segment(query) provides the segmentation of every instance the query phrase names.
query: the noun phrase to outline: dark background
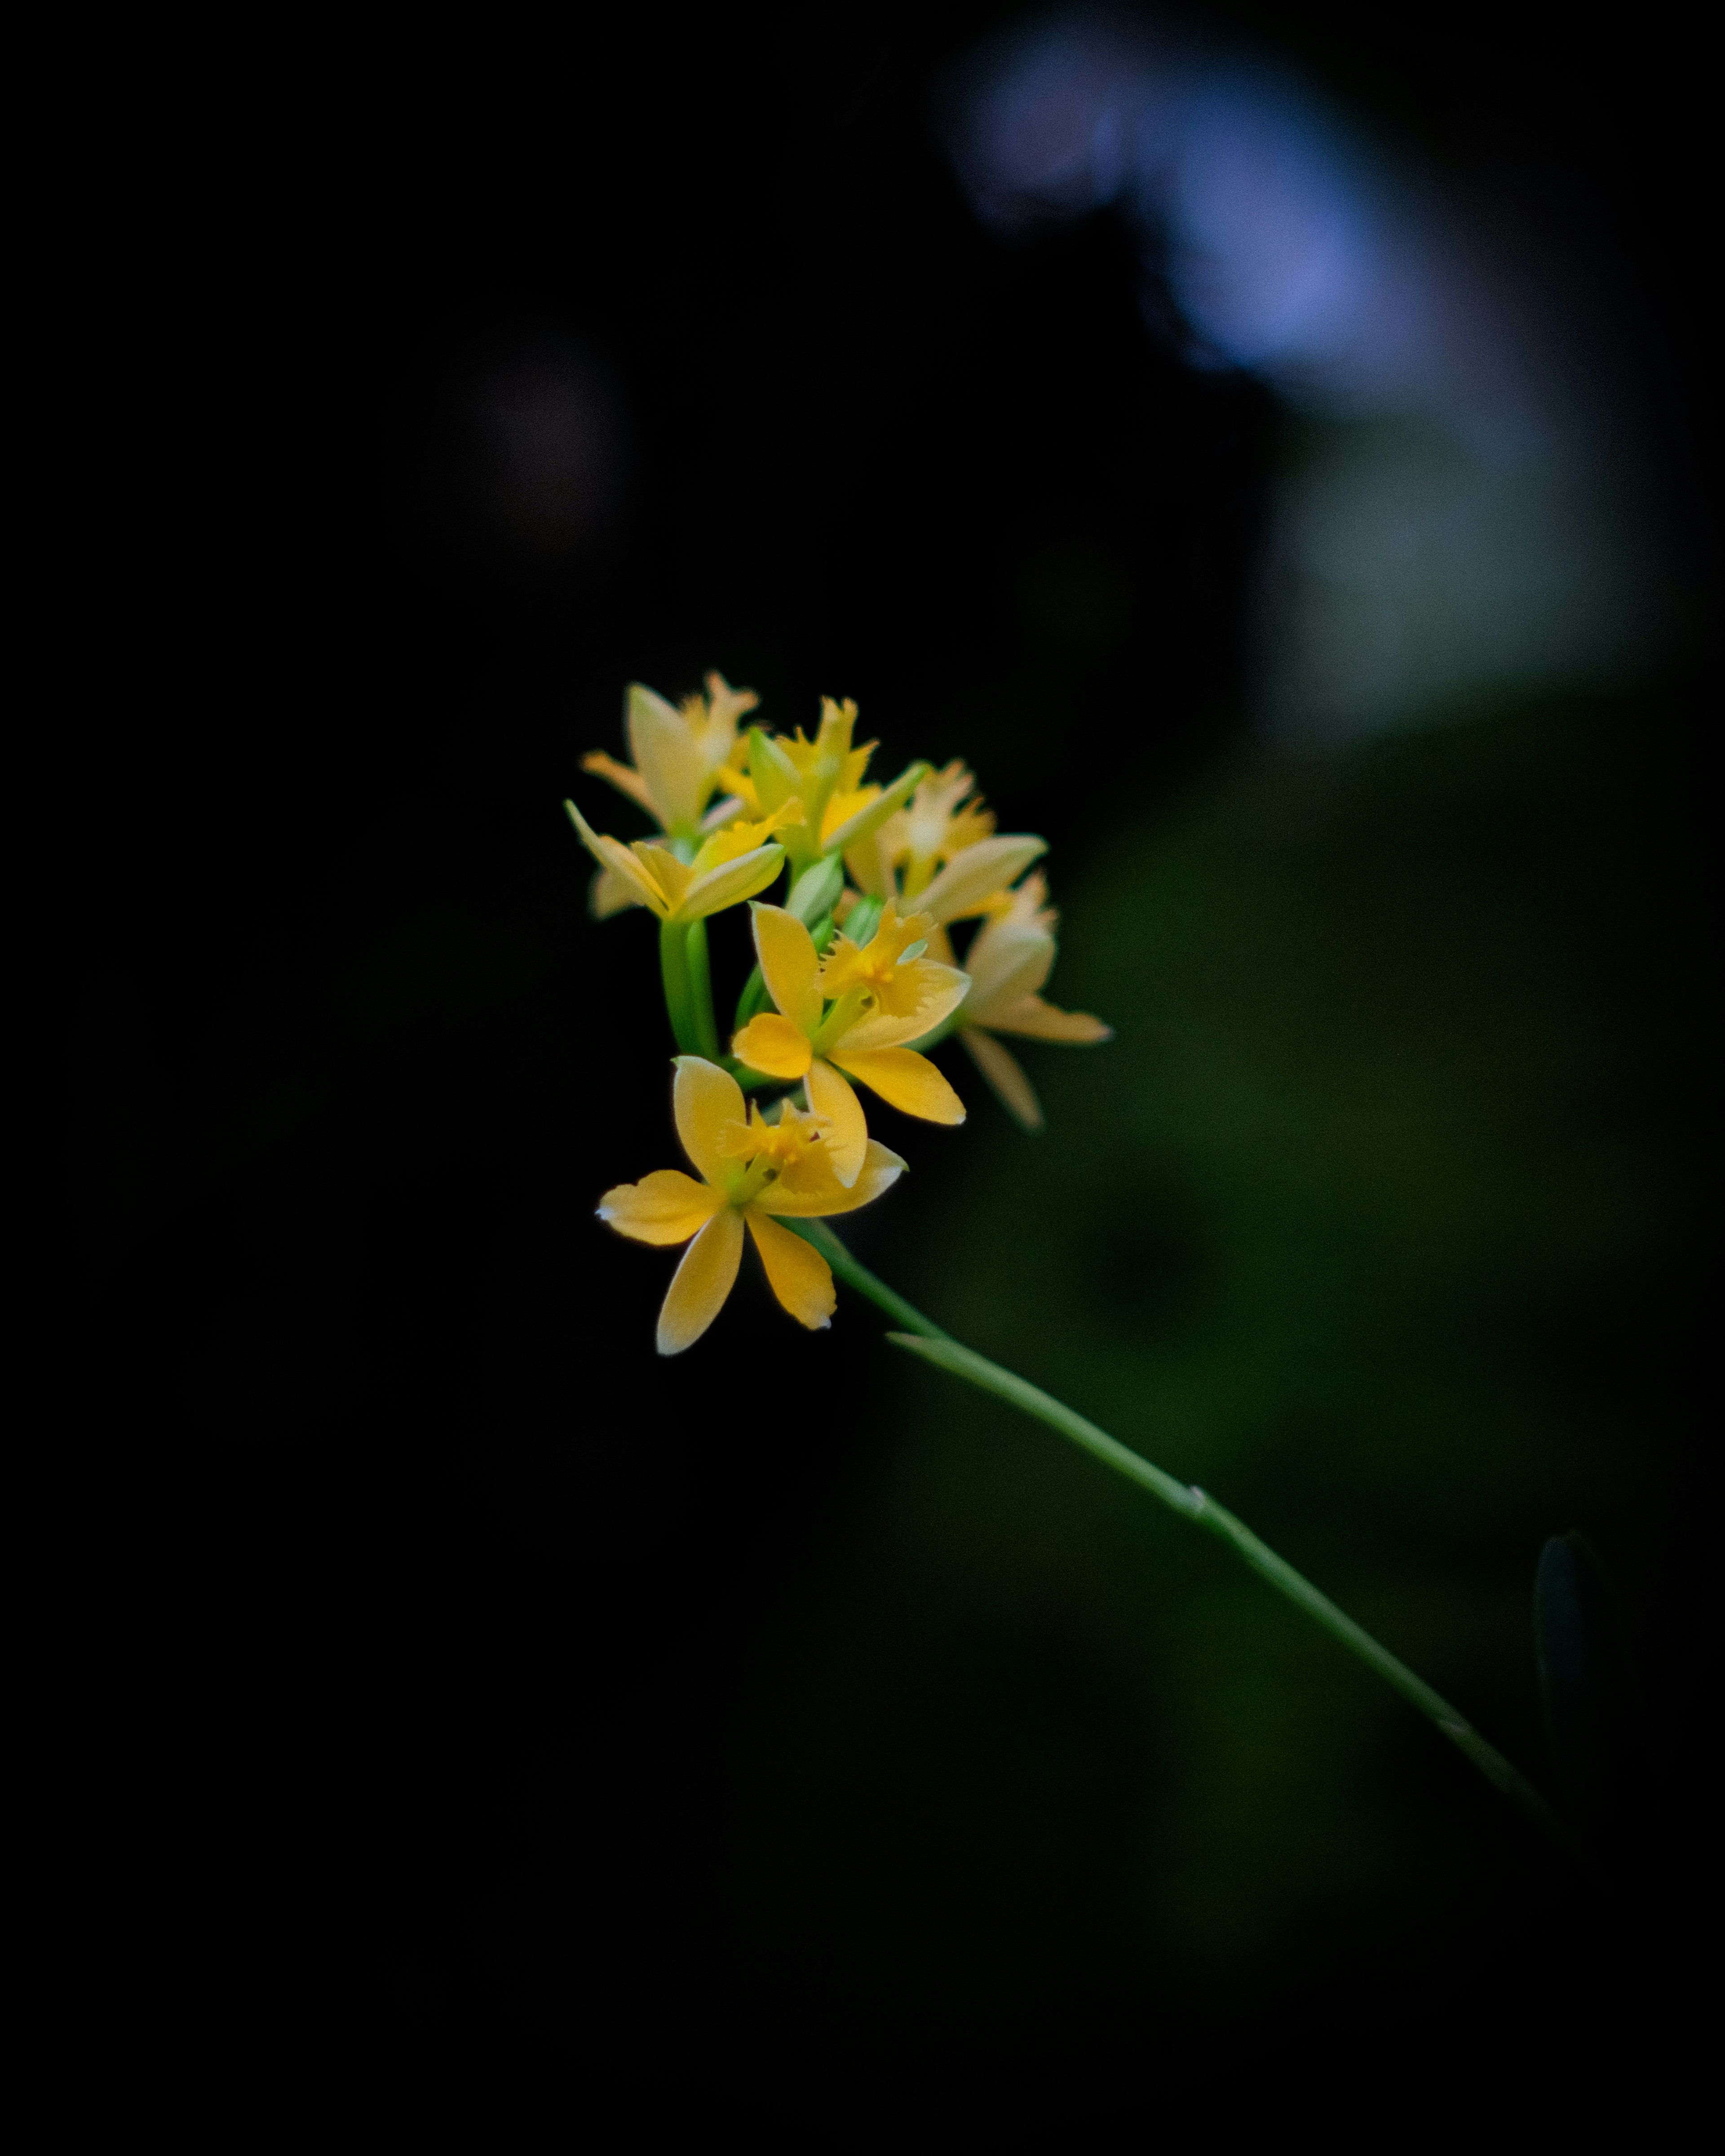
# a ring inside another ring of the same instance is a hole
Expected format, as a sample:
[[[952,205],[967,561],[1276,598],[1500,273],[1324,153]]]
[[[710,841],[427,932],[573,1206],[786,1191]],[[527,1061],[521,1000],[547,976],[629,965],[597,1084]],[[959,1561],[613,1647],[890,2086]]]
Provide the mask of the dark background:
[[[1677,2013],[1698,1536],[1682,1508],[1697,1428],[1700,753],[1691,661],[1649,690],[1456,713],[1448,728],[1308,764],[1266,762],[1244,725],[1248,583],[1284,421],[1252,380],[1189,372],[1144,331],[1132,247],[1111,218],[1010,241],[976,224],[935,134],[938,84],[999,10],[465,30],[402,54],[316,38],[227,58],[222,96],[171,102],[103,211],[106,379],[118,415],[108,654],[121,683],[93,722],[80,1178],[103,1413],[90,1464],[127,1556],[115,1700],[121,1959],[146,1975],[170,1942],[244,2033],[306,2025],[335,2043],[644,2061],[752,2092],[828,2072],[856,2093],[934,2068],[994,2089],[1190,2057],[1272,2077],[1291,2057],[1549,2061],[1604,2073]],[[1117,1041],[1083,1056],[1029,1050],[1051,1129],[1023,1140],[958,1061],[968,1130],[886,1129],[916,1171],[855,1241],[931,1313],[1219,1495],[1420,1667],[1547,1785],[1527,1607],[1543,1537],[1582,1526],[1616,1578],[1646,1693],[1640,1914],[1606,1912],[1425,1727],[1242,1574],[1039,1430],[892,1358],[860,1305],[805,1338],[748,1276],[710,1339],[669,1367],[649,1344],[666,1261],[603,1235],[598,1192],[674,1159],[650,932],[639,914],[595,927],[561,795],[634,835],[578,759],[619,742],[624,680],[680,694],[718,665],[785,728],[853,694],[886,763],[964,754],[1007,828],[1043,831],[1066,926],[1056,999],[1111,1018]],[[1589,295],[1667,511],[1674,578],[1700,588],[1698,223],[1675,12],[1594,28],[1527,7],[1378,13],[1342,6],[1203,17],[1296,58]]]

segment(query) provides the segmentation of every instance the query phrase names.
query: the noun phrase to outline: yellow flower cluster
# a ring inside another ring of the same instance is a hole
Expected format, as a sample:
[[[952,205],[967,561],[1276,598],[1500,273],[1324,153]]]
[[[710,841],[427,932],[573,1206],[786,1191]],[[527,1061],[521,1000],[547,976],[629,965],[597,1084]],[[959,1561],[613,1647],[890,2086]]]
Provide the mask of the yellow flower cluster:
[[[687,1348],[712,1323],[737,1278],[747,1224],[778,1301],[809,1328],[826,1327],[834,1306],[831,1270],[817,1249],[779,1222],[846,1213],[883,1194],[906,1164],[870,1136],[858,1085],[911,1116],[951,1126],[965,1121],[964,1104],[927,1051],[955,1034],[1006,1108],[1026,1130],[1042,1125],[1035,1092],[1000,1033],[1076,1045],[1106,1040],[1111,1030],[1095,1017],[1059,1010],[1041,997],[1057,949],[1044,875],[1026,871],[1047,849],[1040,837],[998,834],[964,764],[913,762],[884,787],[865,777],[875,743],[853,747],[856,706],[825,698],[814,740],[740,726],[759,699],[715,674],[678,708],[639,684],[628,690],[624,722],[632,762],[593,752],[583,762],[650,815],[657,831],[629,844],[593,830],[572,801],[567,812],[598,865],[591,906],[601,919],[639,905],[658,917],[666,1004],[679,1049],[673,1099],[679,1138],[701,1180],[668,1169],[606,1192],[598,1214],[620,1233],[650,1245],[689,1245],[662,1307],[657,1344],[666,1355]],[[720,1052],[706,960],[706,919],[745,900],[751,903],[757,967],[739,999],[728,1055]],[[783,904],[758,903],[760,894],[788,871]],[[776,1087],[781,1098],[766,1114],[744,1092]],[[961,961],[949,931],[977,921]]]

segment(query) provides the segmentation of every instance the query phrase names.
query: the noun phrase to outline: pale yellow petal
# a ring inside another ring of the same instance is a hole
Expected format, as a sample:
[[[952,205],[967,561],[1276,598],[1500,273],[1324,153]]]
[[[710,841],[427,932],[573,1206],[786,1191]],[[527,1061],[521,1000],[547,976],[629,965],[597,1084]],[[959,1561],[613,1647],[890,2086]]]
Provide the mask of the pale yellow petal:
[[[900,1047],[852,1053],[847,1046],[834,1052],[831,1060],[850,1075],[869,1087],[903,1112],[937,1123],[957,1126],[966,1119],[964,1105],[937,1067],[927,1058],[911,1050]]]
[[[741,1214],[727,1204],[714,1214],[689,1246],[674,1276],[660,1312],[657,1332],[658,1352],[667,1356],[683,1352],[701,1336],[716,1318],[734,1284],[744,1242]]]
[[[973,982],[966,1008],[968,1018],[982,1024],[993,1024],[991,1013],[1039,991],[1046,981],[1056,952],[1052,937],[1009,920],[988,922],[973,940],[966,954],[965,968]]]
[[[945,1020],[964,1000],[970,984],[968,973],[924,958],[900,969],[896,989],[906,985],[914,992],[907,1009],[865,1018],[846,1030],[837,1046],[845,1053],[893,1048],[921,1038]]]
[[[629,850],[654,880],[663,895],[659,910],[666,918],[679,909],[693,880],[693,870],[664,844],[645,839],[633,842]]]
[[[697,876],[703,876],[714,869],[732,863],[768,844],[783,826],[802,824],[803,816],[800,799],[785,803],[764,819],[732,821],[722,828],[715,828],[706,837],[691,864]]]
[[[845,863],[860,891],[868,895],[885,898],[892,892],[891,860],[883,845],[884,833],[874,831],[843,850]]]
[[[1033,993],[992,1014],[988,1021],[991,1029],[1045,1040],[1070,1045],[1094,1045],[1112,1038],[1112,1029],[1092,1014],[1062,1011]]]
[[[788,1191],[782,1183],[755,1201],[756,1207],[781,1217],[827,1217],[855,1209],[880,1196],[907,1169],[902,1158],[872,1138],[867,1142],[863,1166],[855,1184],[848,1189],[830,1174],[818,1184],[810,1178],[803,1188]]]
[[[690,921],[706,917],[750,898],[768,886],[780,873],[785,856],[782,846],[769,843],[692,878],[678,904],[678,917]]]
[[[608,919],[627,907],[645,903],[638,885],[608,865],[597,870],[589,886],[589,909],[594,919]]]
[[[834,1177],[847,1189],[854,1187],[864,1165],[869,1141],[865,1111],[852,1087],[829,1061],[815,1058],[806,1073],[805,1086],[810,1111],[829,1122],[824,1141]]]
[[[719,1194],[677,1169],[655,1171],[637,1183],[618,1186],[605,1193],[597,1209],[598,1217],[625,1236],[657,1246],[685,1242],[703,1227],[722,1201]]]
[[[747,1120],[744,1097],[734,1078],[712,1063],[695,1055],[675,1058],[676,1073],[674,1086],[674,1114],[679,1137],[688,1157],[710,1183],[722,1186],[726,1178],[726,1158],[721,1141],[726,1127]]]
[[[960,1028],[957,1035],[990,1087],[1009,1113],[1027,1131],[1036,1132],[1043,1127],[1044,1119],[1040,1103],[1026,1075],[1010,1052],[980,1029],[968,1025]]]
[[[752,909],[754,941],[765,983],[778,1010],[803,1031],[813,1034],[821,1020],[822,1000],[818,984],[819,961],[809,928],[786,909],[759,903]]]
[[[698,822],[707,773],[700,747],[682,716],[666,701],[640,684],[631,684],[627,693],[626,726],[634,762],[647,792],[654,812],[667,830],[691,831]]]
[[[799,1236],[780,1226],[752,1204],[743,1212],[773,1292],[783,1308],[810,1330],[828,1328],[837,1302],[831,1271],[824,1258]]]
[[[1046,841],[1029,834],[984,839],[963,849],[916,898],[916,907],[945,924],[981,909],[991,897],[1010,884],[1046,849]]]
[[[584,756],[582,762],[583,769],[603,778],[649,814],[654,814],[653,802],[646,786],[639,772],[603,752],[593,752]]]
[[[789,1020],[777,1014],[760,1014],[734,1037],[732,1052],[751,1068],[772,1076],[789,1080],[803,1077],[809,1067],[813,1054],[807,1036]]]
[[[572,800],[563,804],[585,847],[603,869],[611,870],[639,894],[640,901],[662,917],[669,911],[669,902],[652,861],[640,858],[635,850],[611,837],[594,832]],[[662,853],[662,850],[643,848],[644,854]]]

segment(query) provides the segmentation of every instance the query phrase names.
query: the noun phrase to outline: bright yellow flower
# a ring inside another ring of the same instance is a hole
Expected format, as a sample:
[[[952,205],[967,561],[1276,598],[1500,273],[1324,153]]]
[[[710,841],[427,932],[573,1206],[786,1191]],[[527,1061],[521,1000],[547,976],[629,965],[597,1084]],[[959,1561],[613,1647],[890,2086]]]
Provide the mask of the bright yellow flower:
[[[1090,1014],[1064,1012],[1045,1001],[1040,993],[1055,963],[1057,913],[1045,906],[1046,882],[1038,872],[998,905],[969,946],[964,961],[973,984],[958,1017],[957,1035],[1004,1106],[1028,1130],[1040,1129],[1044,1118],[1033,1087],[1014,1057],[993,1036],[999,1032],[1073,1045],[1099,1043],[1111,1038],[1111,1029]]]
[[[942,924],[986,911],[1045,848],[1045,842],[1030,834],[993,835],[994,817],[977,802],[968,801],[976,781],[963,762],[956,761],[923,778],[905,806],[847,846],[845,858],[852,875],[864,893],[910,902]]]
[[[603,778],[646,810],[668,834],[691,839],[697,834],[716,787],[737,746],[737,721],[759,702],[755,691],[732,689],[721,675],[713,671],[706,676],[706,695],[685,697],[680,711],[642,684],[631,684],[626,694],[625,725],[634,764],[627,766],[598,751],[583,759],[583,768]],[[721,805],[721,820],[737,812],[735,803]]]
[[[965,1107],[937,1066],[905,1045],[932,1030],[959,1006],[969,986],[967,973],[922,955],[936,924],[921,912],[901,922],[889,900],[871,942],[863,947],[840,936],[823,963],[807,927],[784,909],[759,903],[752,906],[754,936],[763,980],[778,1010],[756,1018],[735,1037],[732,1051],[747,1065],[774,1078],[803,1081],[810,1109],[829,1122],[826,1144],[837,1179],[849,1187],[861,1172],[870,1142],[862,1107],[847,1078],[855,1078],[908,1114],[946,1125],[963,1123]]]
[[[783,865],[785,850],[772,838],[777,829],[801,822],[801,804],[791,801],[758,823],[737,821],[708,836],[686,862],[665,842],[644,840],[629,845],[593,830],[572,802],[563,804],[583,843],[620,894],[608,911],[637,903],[647,906],[662,920],[691,923],[755,896],[776,879]]]
[[[673,1104],[679,1137],[701,1181],[677,1170],[662,1170],[604,1194],[598,1216],[624,1235],[660,1247],[689,1243],[662,1306],[656,1337],[660,1353],[675,1355],[694,1343],[716,1318],[737,1279],[747,1223],[775,1296],[787,1311],[810,1330],[827,1327],[836,1303],[830,1269],[818,1251],[772,1217],[822,1218],[854,1209],[885,1193],[906,1167],[900,1157],[870,1141],[860,1173],[844,1186],[834,1174],[821,1119],[785,1105],[777,1124],[767,1123],[757,1106],[747,1114],[741,1090],[730,1075],[701,1058],[677,1057]]]
[[[762,814],[792,799],[801,799],[805,811],[804,824],[786,846],[798,869],[858,844],[897,810],[927,771],[925,763],[913,763],[887,788],[863,782],[875,743],[851,747],[857,709],[854,701],[823,698],[821,722],[814,741],[807,741],[799,728],[793,737],[768,736],[757,729],[750,734],[747,772],[728,767],[722,775],[727,786],[753,810]]]

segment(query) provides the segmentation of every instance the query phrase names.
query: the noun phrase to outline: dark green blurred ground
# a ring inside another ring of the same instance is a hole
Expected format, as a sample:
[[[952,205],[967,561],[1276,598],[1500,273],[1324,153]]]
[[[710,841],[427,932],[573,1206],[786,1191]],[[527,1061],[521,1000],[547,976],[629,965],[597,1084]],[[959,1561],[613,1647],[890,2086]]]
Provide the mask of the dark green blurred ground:
[[[1653,1703],[1648,1789],[1673,1769],[1656,1732],[1685,1682],[1682,1497],[1693,1457],[1698,857],[1692,752],[1680,712],[1602,702],[1485,717],[1307,767],[1241,762],[1159,818],[1122,821],[1081,872],[1052,863],[1065,926],[1055,998],[1108,1016],[1118,1038],[1094,1052],[1025,1046],[1050,1128],[1026,1141],[987,1101],[950,1149],[904,1127],[913,1179],[850,1240],[937,1321],[1221,1498],[1450,1697],[1550,1789],[1531,1646],[1530,1587],[1543,1537],[1584,1527],[1616,1577]],[[1533,1836],[1408,1709],[1214,1545],[1004,1406],[881,1352],[872,1447],[774,1619],[736,1731],[717,1931],[763,2004],[873,2046],[1065,2050],[1101,2029],[1430,2015],[1433,1987],[1551,1983],[1570,1887]],[[845,1332],[875,1332],[875,1316],[840,1296]]]

